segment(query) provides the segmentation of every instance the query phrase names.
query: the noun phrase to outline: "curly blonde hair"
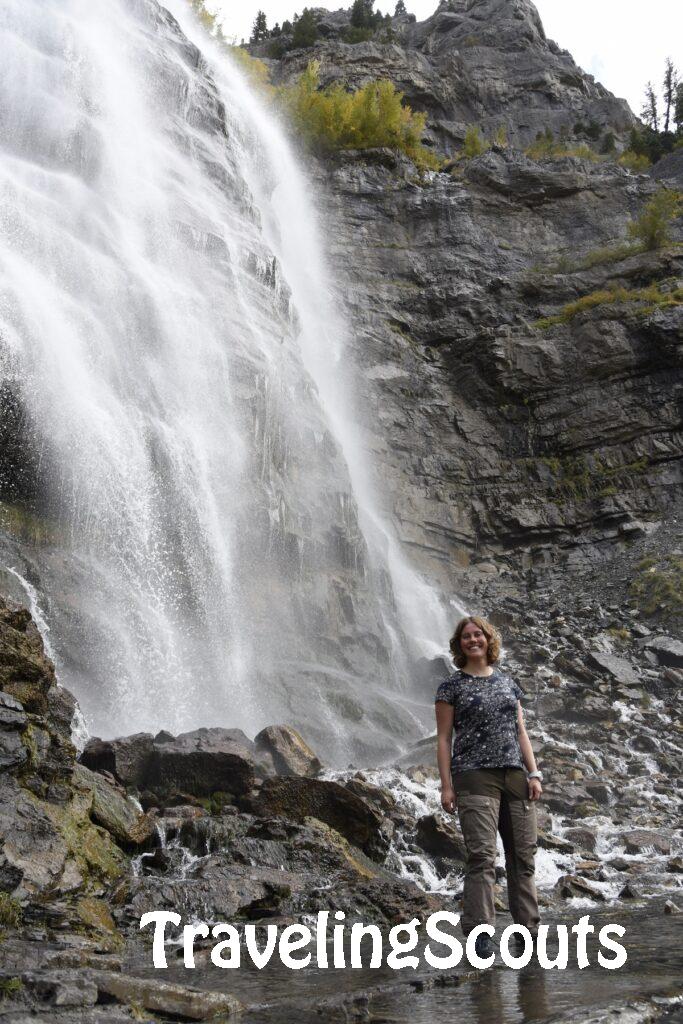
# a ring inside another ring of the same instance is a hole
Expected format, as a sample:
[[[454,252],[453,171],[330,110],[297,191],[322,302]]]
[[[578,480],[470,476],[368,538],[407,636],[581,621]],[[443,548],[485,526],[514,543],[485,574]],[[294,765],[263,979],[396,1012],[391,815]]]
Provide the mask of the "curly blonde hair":
[[[501,638],[495,627],[481,616],[468,616],[461,619],[457,624],[449,645],[454,662],[458,668],[463,668],[467,661],[467,655],[463,652],[460,641],[462,633],[467,624],[473,623],[481,629],[487,639],[487,664],[493,664],[500,658]]]

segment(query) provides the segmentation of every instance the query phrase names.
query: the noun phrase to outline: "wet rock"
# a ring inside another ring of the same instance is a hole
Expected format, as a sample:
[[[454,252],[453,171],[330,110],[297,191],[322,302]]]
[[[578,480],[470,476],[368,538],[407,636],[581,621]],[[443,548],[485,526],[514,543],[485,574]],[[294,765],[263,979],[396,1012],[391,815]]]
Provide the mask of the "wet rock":
[[[563,898],[588,897],[597,901],[605,901],[605,897],[600,890],[597,889],[584,879],[576,875],[563,875],[554,886]]]
[[[586,781],[585,788],[591,799],[601,806],[608,806],[611,800],[611,796],[609,788],[605,783]]]
[[[567,829],[564,834],[569,841],[584,850],[591,852],[595,851],[597,839],[596,832],[588,827],[576,827]]]
[[[108,783],[102,775],[91,771],[83,765],[76,765],[74,772],[74,782],[82,787],[92,792],[92,806],[91,815],[93,820],[107,830],[119,844],[125,848],[141,846],[147,842],[154,831],[154,823],[151,817],[142,813],[134,801],[124,793]]]
[[[33,1001],[42,1009],[47,1007],[64,1008],[72,1007],[77,1008],[93,1006],[97,1000],[97,988],[93,982],[84,978],[80,972],[64,970],[51,970],[46,972],[26,971],[11,976],[20,979],[23,989],[22,995]]]
[[[124,1004],[137,1006],[156,1013],[166,1014],[191,1020],[206,1020],[220,1015],[225,1018],[231,1018],[243,1008],[235,997],[225,993],[205,991],[161,982],[154,978],[143,979],[112,972],[92,970],[88,972],[89,980],[96,986],[98,993],[107,995]]]
[[[618,871],[623,872],[627,871],[630,869],[632,862],[626,860],[622,857],[616,857],[606,861],[606,866],[610,867]]]
[[[322,769],[322,764],[315,753],[296,730],[288,726],[277,725],[267,727],[257,734],[254,740],[255,750],[260,753],[265,752],[271,756],[275,770],[281,776],[299,775],[306,776],[314,776]]]
[[[21,734],[28,723],[28,719],[23,710],[22,704],[11,695],[0,691],[0,771],[15,769],[24,764],[28,759],[28,748],[22,741]]]
[[[396,800],[392,793],[388,790],[370,783],[360,774],[348,780],[345,784],[347,789],[354,793],[375,809],[382,815],[391,815],[396,807]]]
[[[681,910],[673,901],[667,900],[664,905],[664,912],[667,914],[680,914]]]
[[[629,882],[621,889],[618,895],[620,899],[628,899],[639,898],[643,895],[640,890]]]
[[[683,873],[683,857],[677,856],[668,861],[666,869],[668,872],[677,873]]]
[[[41,637],[28,611],[0,598],[0,690],[20,701],[25,711],[43,715],[48,711],[47,698],[49,690],[55,685],[54,666],[45,654]]]
[[[670,841],[667,837],[651,831],[640,829],[636,829],[624,834],[623,838],[627,854],[641,854],[649,852],[653,852],[659,854],[670,854]]]
[[[308,817],[316,818],[335,829],[351,843],[365,852],[374,859],[383,860],[388,849],[389,841],[382,827],[383,821],[382,816],[358,796],[336,782],[291,777],[266,779],[262,786],[255,804],[256,813],[265,817],[284,817],[301,823]]]
[[[203,797],[218,791],[238,795],[247,794],[254,786],[257,763],[253,744],[240,729],[201,728],[162,742],[155,738],[153,748],[153,756],[148,776],[144,780],[145,786],[162,795],[168,795],[174,792]]]
[[[450,823],[442,818],[434,814],[422,816],[417,822],[415,840],[420,848],[431,855],[446,858],[464,863],[466,856],[466,850],[462,837]]]
[[[103,740],[97,737],[90,738],[79,759],[84,766],[94,772],[109,771],[122,785],[140,788],[149,774],[154,754],[153,737],[148,733],[138,733],[130,736],[109,740]]]
[[[538,837],[538,847],[553,850],[564,853],[570,853],[574,852],[575,848],[574,844],[563,837],[559,837],[543,831],[539,830]]]

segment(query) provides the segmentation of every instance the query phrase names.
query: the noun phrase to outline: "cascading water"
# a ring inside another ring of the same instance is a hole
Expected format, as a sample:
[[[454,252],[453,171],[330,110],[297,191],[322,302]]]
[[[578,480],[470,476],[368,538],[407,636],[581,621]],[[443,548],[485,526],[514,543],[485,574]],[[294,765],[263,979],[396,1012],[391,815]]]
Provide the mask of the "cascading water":
[[[275,720],[297,725],[334,760],[358,754],[378,756],[415,732],[415,715],[397,701],[412,653],[433,653],[447,631],[436,596],[411,571],[376,503],[353,417],[349,381],[343,380],[344,326],[333,307],[307,188],[281,133],[222,54],[201,55],[168,12],[151,0],[97,4],[74,0],[55,5],[8,0],[0,17],[4,61],[0,73],[1,174],[0,325],[0,436],[21,437],[20,456],[9,446],[0,458],[0,521],[22,538],[20,571],[38,584],[63,682],[77,693],[92,731],[103,734],[220,724],[254,731]],[[180,0],[169,5],[189,36],[197,31]]]

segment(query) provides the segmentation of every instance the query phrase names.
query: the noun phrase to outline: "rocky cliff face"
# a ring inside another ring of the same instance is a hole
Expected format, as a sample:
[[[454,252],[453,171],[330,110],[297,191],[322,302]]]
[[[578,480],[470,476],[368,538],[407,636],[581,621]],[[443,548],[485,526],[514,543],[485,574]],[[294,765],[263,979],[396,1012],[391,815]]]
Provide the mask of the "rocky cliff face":
[[[343,30],[349,26],[349,11],[316,11],[321,41],[312,49],[292,51],[274,65],[277,76],[286,81],[300,73],[312,56],[321,61],[322,84],[337,81],[354,88],[380,76],[392,80],[414,109],[428,112],[428,138],[445,154],[458,150],[469,124],[477,124],[490,139],[503,127],[512,145],[527,145],[548,128],[558,136],[585,139],[586,128],[601,137],[610,132],[621,137],[636,122],[625,101],[616,98],[575,64],[571,54],[546,37],[538,12],[530,0],[442,0],[432,17],[418,24],[411,15],[393,18],[388,42],[386,31],[378,33],[377,39],[352,45],[343,41]],[[256,55],[267,56],[268,43],[252,48]]]
[[[611,165],[593,165],[574,159],[538,164],[513,151],[494,150],[468,163],[461,179],[441,174],[417,184],[405,170],[346,160],[322,171],[334,222],[332,257],[346,283],[345,298],[355,326],[356,355],[363,369],[368,430],[403,538],[430,572],[446,581],[453,563],[467,563],[474,552],[525,567],[568,558],[578,562],[655,526],[672,509],[680,482],[681,308],[611,301],[609,293],[595,306],[550,326],[535,326],[581,296],[640,288],[681,278],[681,254],[671,248],[581,270],[581,261],[592,252],[624,238],[627,221],[653,192],[652,182]]]
[[[463,593],[469,588],[457,567],[492,558],[502,568],[580,565],[625,550],[633,538],[650,535],[663,521],[674,522],[680,475],[681,305],[660,300],[681,282],[680,248],[601,258],[601,250],[623,248],[628,225],[661,183],[680,188],[680,161],[649,174],[632,174],[611,159],[530,159],[521,149],[546,129],[569,142],[585,142],[588,124],[596,148],[607,131],[619,140],[635,121],[628,107],[579,69],[568,53],[546,38],[535,8],[525,0],[449,0],[424,23],[393,19],[394,42],[349,45],[340,40],[342,14],[320,19],[323,42],[274,62],[275,75],[288,81],[313,58],[320,60],[322,80],[357,86],[372,78],[392,78],[416,109],[427,111],[429,136],[441,152],[459,151],[467,124],[477,124],[488,138],[505,126],[509,144],[452,164],[449,172],[418,176],[409,164],[387,152],[346,153],[315,165],[313,173],[322,191],[332,260],[354,329],[354,356],[360,366],[368,443],[376,455],[379,482],[403,540],[428,575]],[[566,315],[567,304],[591,296],[575,313]],[[656,299],[638,301],[638,290],[651,287]]]

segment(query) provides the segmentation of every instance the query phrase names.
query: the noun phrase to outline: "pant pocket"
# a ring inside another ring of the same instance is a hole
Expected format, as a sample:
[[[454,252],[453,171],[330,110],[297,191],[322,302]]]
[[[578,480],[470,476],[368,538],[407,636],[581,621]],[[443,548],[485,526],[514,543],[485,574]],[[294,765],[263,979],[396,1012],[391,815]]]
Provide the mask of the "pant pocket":
[[[459,793],[457,803],[458,816],[466,847],[469,854],[495,854],[498,811],[498,802],[496,798],[477,794]]]

